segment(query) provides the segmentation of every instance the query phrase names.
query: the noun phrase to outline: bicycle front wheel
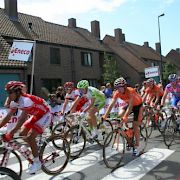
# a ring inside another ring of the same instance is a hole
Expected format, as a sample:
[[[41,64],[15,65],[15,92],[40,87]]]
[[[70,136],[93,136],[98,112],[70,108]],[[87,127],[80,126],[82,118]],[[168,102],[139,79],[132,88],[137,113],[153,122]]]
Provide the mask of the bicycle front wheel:
[[[42,163],[42,169],[46,174],[53,175],[59,174],[62,170],[63,171],[67,164],[69,160],[70,149],[68,144],[67,140],[62,137],[58,135],[54,136],[52,136],[47,139],[43,144],[43,145],[40,150],[40,159]],[[58,143],[58,148],[55,148],[53,144],[54,141],[57,145]]]
[[[121,163],[124,156],[125,150],[125,139],[122,135],[119,130],[116,129],[114,130],[108,134],[105,140],[103,148],[103,159],[105,163],[108,168],[114,169],[118,167],[119,167],[120,163]]]
[[[70,158],[74,158],[72,159],[78,158],[83,151],[85,147],[86,143],[86,137],[85,133],[82,128],[81,130],[79,127],[79,125],[75,125],[77,126],[73,126],[66,132],[65,136],[65,140],[66,138],[68,142],[70,147]]]
[[[150,138],[151,135],[153,130],[153,121],[149,115],[145,115],[142,120],[142,122],[140,126],[140,131],[141,137],[145,138],[147,138],[145,137]]]
[[[10,169],[11,169],[20,176],[22,175],[22,162],[20,157],[16,152],[12,150],[9,155],[9,159],[8,159],[6,167]],[[9,153],[8,150],[4,149],[2,149],[0,155],[0,166],[3,166],[3,160],[8,154]],[[13,162],[17,163],[16,164],[16,166],[13,165]]]
[[[21,180],[20,176],[12,170],[8,168],[4,167],[0,167],[0,180]]]
[[[176,124],[174,119],[170,118],[168,118],[166,122],[164,131],[163,136],[164,141],[165,145],[169,148],[172,144],[174,140],[175,136],[176,128]]]
[[[104,144],[104,142],[108,134],[113,131],[113,127],[110,121],[108,120],[103,120],[105,121],[101,121],[98,125],[97,127],[99,132],[99,133],[98,137],[97,142],[100,146],[103,146]],[[111,140],[109,137],[109,144]],[[108,145],[108,142],[106,142],[106,145]]]

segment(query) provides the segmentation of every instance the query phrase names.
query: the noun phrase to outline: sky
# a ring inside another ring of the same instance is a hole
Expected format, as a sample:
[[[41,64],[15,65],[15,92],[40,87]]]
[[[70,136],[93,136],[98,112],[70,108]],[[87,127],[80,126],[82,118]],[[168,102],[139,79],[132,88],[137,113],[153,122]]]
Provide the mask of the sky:
[[[100,22],[100,29],[101,39],[103,39],[106,34],[114,36],[114,29],[121,28],[125,36],[126,41],[137,44],[142,45],[147,41],[149,42],[149,46],[155,49],[155,43],[159,42],[158,23],[158,16],[164,13],[165,15],[159,18],[160,26],[161,41],[162,53],[165,57],[171,49],[180,48],[180,0],[18,0],[18,10],[19,12],[36,16],[41,17],[43,20],[58,24],[68,26],[68,18],[75,18],[77,26],[83,28],[88,29],[90,32],[91,30],[90,22],[96,20]],[[0,7],[4,9],[4,0],[0,0]]]

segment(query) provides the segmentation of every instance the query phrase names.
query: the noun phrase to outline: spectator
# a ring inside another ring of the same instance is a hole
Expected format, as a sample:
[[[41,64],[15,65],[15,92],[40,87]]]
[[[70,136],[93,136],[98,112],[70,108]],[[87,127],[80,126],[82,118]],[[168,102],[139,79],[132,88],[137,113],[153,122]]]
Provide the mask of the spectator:
[[[57,104],[61,105],[63,103],[65,99],[65,91],[63,87],[64,86],[59,86],[56,91]]]
[[[108,83],[107,82],[106,87],[104,91],[105,97],[107,98],[111,98],[112,96],[113,90],[112,92],[112,87],[110,83]]]

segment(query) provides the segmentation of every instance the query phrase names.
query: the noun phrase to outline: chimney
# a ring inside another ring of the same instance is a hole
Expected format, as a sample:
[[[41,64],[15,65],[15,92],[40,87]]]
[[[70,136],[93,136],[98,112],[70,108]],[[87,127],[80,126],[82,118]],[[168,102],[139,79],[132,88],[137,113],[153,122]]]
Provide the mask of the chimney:
[[[17,4],[17,0],[4,0],[5,7],[5,11],[8,16],[10,20],[14,21],[18,21],[18,17]]]
[[[180,48],[176,48],[176,50],[179,54],[180,52]]]
[[[68,27],[71,28],[76,28],[76,19],[75,18],[71,18],[69,19],[68,20]]]
[[[158,42],[159,43],[155,43],[156,51],[156,52],[160,54],[160,50],[161,52],[160,47],[160,43]]]
[[[123,43],[123,42],[125,38],[125,37],[122,32],[122,29],[118,28],[114,30],[115,35],[115,39],[116,43],[121,43],[119,44]]]
[[[147,47],[149,47],[149,42],[144,42],[144,46]]]
[[[98,39],[99,41],[100,39],[100,28],[99,21],[93,20],[95,21],[91,21],[91,31],[92,35]]]
[[[122,37],[123,42],[125,42],[125,34],[123,32]]]

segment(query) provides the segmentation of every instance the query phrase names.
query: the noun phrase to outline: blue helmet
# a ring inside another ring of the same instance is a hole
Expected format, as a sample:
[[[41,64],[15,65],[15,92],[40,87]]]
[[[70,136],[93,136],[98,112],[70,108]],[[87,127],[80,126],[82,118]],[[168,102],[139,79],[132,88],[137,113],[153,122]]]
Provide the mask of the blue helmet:
[[[177,75],[175,74],[170,74],[168,77],[169,81],[171,82],[175,82],[177,79]]]

